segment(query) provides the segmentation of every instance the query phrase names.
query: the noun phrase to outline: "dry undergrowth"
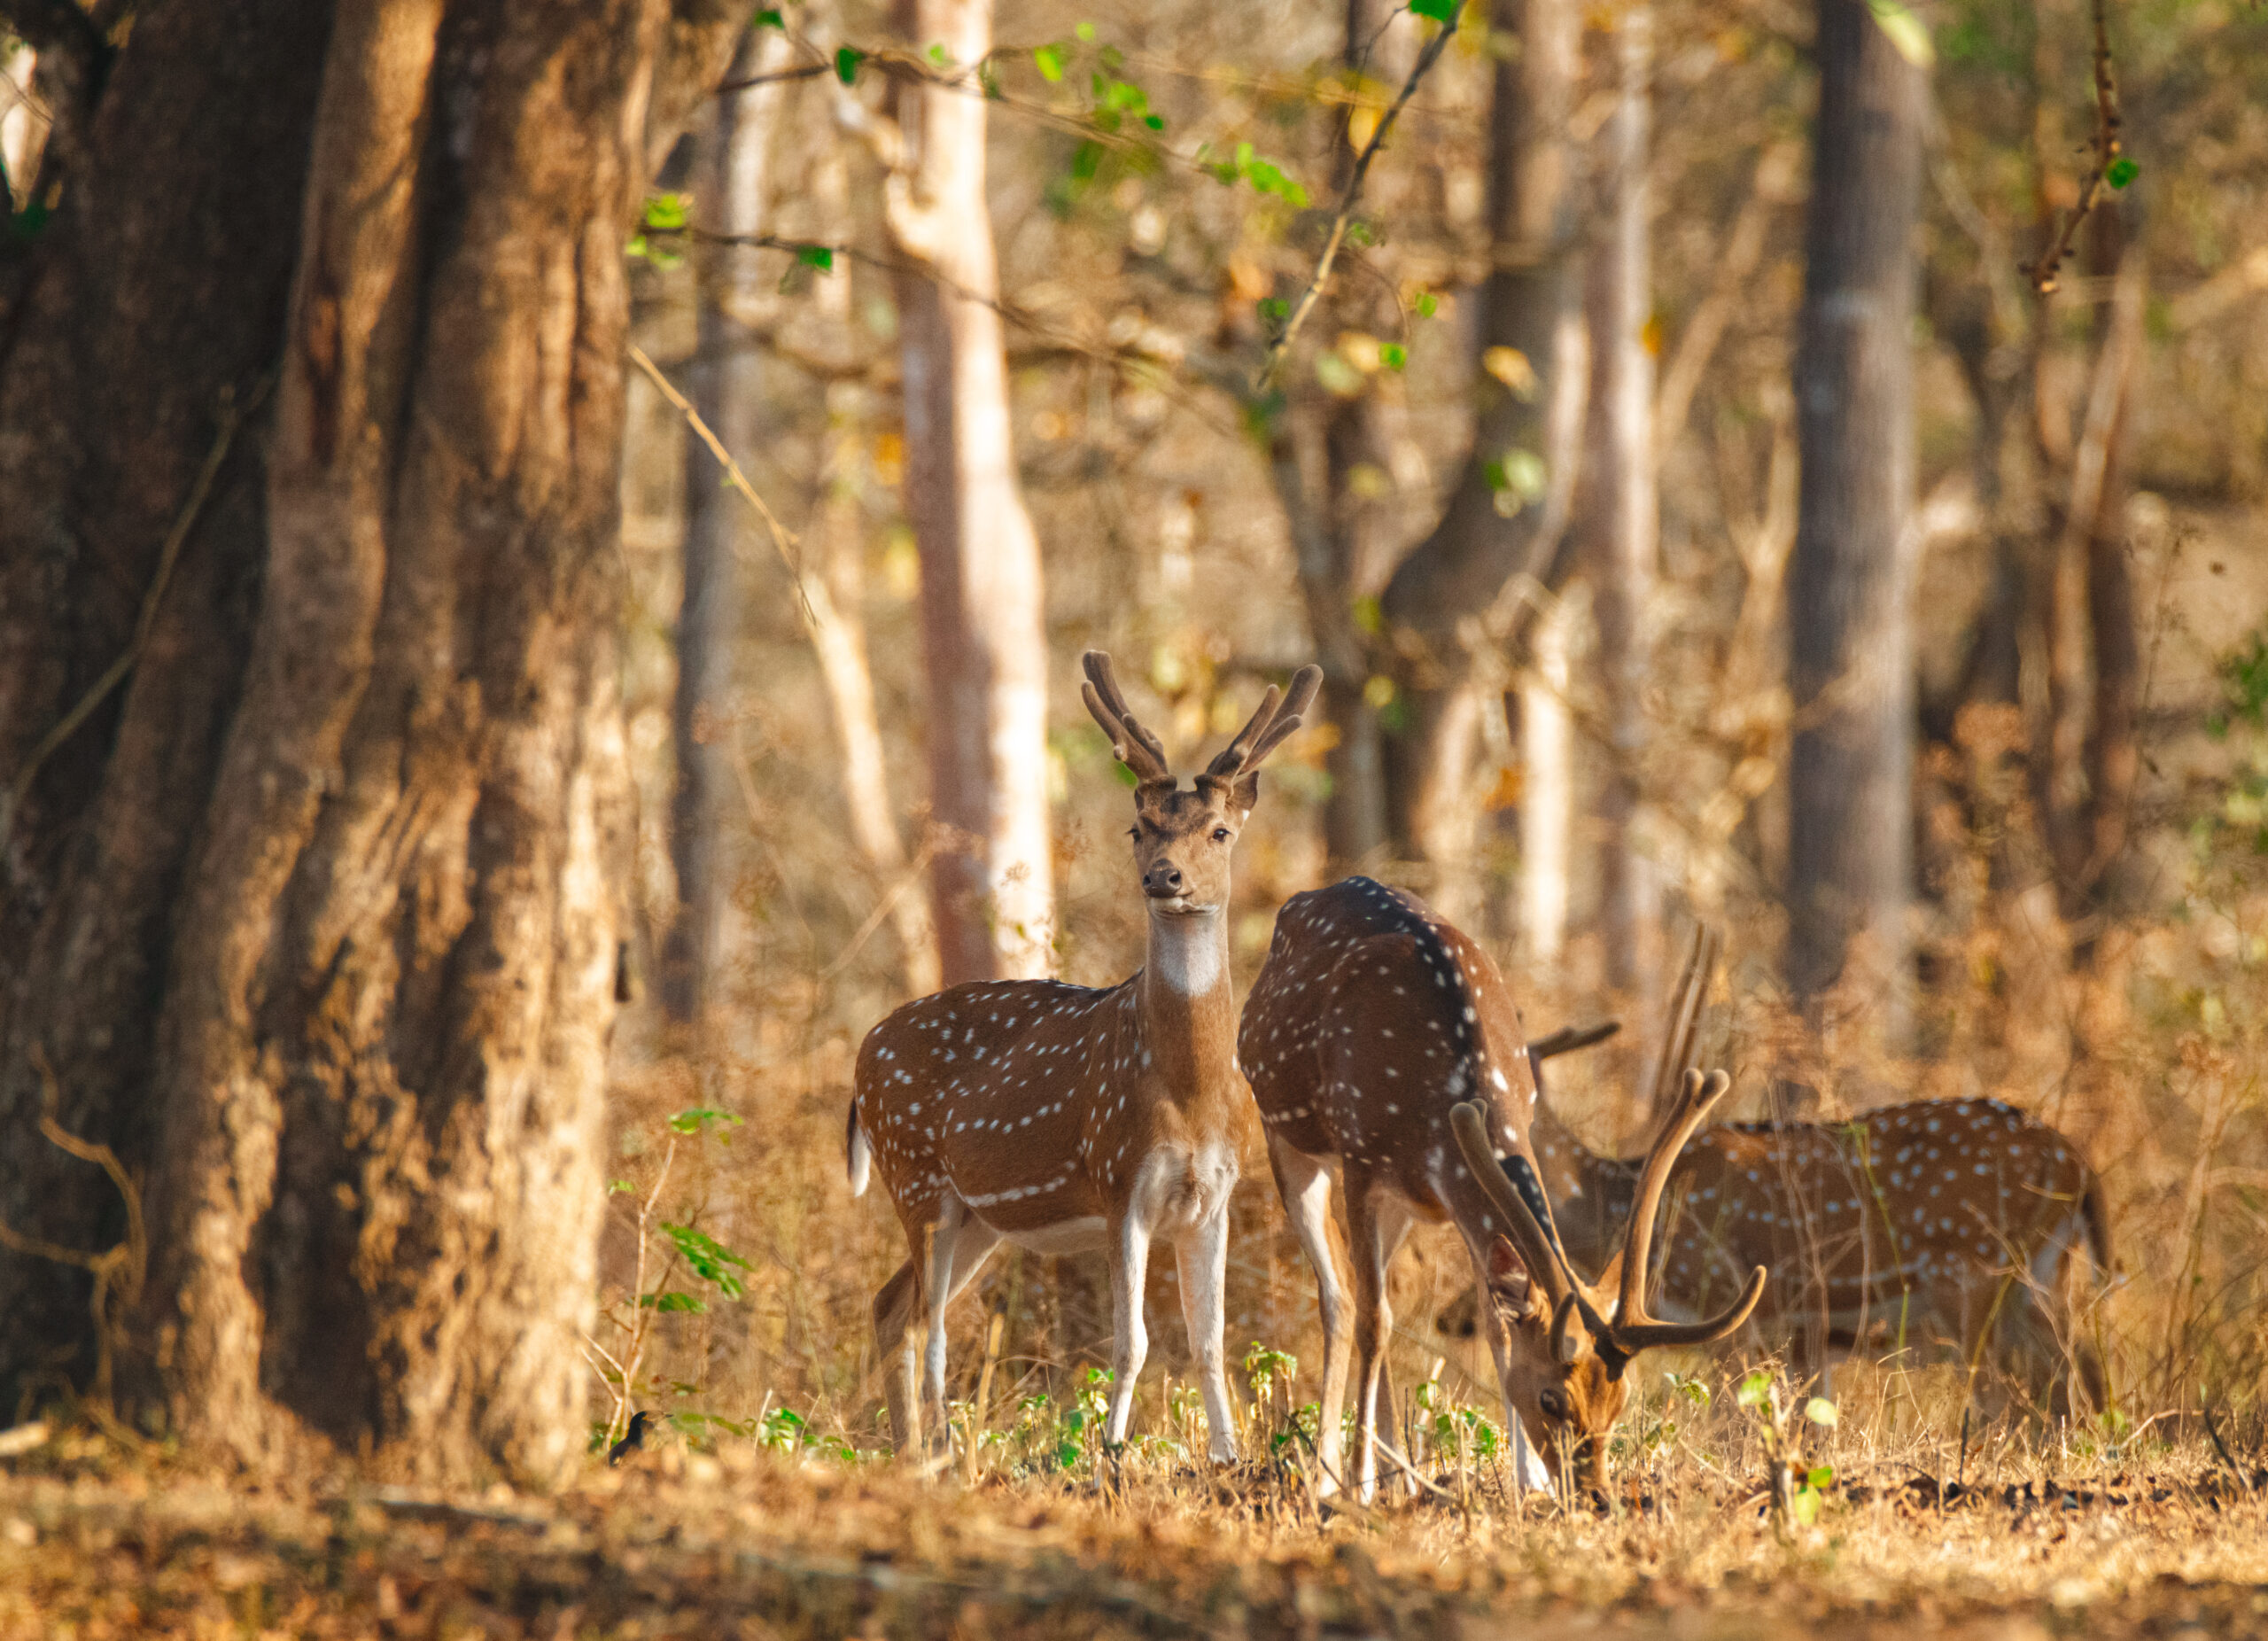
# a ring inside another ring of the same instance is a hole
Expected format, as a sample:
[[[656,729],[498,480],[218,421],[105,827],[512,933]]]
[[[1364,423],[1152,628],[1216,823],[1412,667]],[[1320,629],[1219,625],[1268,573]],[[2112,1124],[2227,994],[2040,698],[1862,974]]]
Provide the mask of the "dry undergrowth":
[[[1295,1466],[1257,1461],[1227,1472],[1137,1459],[1088,1474],[965,1483],[956,1466],[924,1477],[907,1466],[781,1455],[730,1441],[708,1456],[668,1446],[545,1500],[492,1492],[443,1499],[349,1482],[246,1491],[190,1472],[123,1465],[97,1436],[63,1436],[0,1476],[0,1637],[187,1636],[1554,1636],[1598,1629],[1668,1637],[1908,1633],[1922,1626],[1958,1635],[2259,1633],[2268,1615],[2268,1469],[2241,1477],[2204,1442],[2085,1455],[1999,1429],[1972,1444],[1967,1488],[1911,1463],[1860,1458],[1864,1439],[1828,1432],[1806,1457],[1843,1461],[1812,1527],[1773,1522],[1751,1450],[1728,1412],[1714,1427],[1720,1463],[1625,1466],[1626,1496],[1604,1514],[1507,1500],[1492,1466],[1435,1473],[1449,1497],[1320,1512]]]

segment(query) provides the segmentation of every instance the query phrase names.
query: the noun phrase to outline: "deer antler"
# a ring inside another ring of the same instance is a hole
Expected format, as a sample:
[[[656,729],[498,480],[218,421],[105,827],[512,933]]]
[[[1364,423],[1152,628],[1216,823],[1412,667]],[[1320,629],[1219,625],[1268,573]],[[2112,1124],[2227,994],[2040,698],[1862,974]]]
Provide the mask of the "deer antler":
[[[1155,782],[1172,786],[1175,781],[1159,738],[1135,718],[1116,683],[1110,657],[1106,652],[1090,649],[1083,654],[1082,664],[1087,681],[1081,694],[1090,713],[1111,739],[1115,754],[1146,786]]]
[[[1286,696],[1271,684],[1254,714],[1229,746],[1213,759],[1199,782],[1226,784],[1258,767],[1267,756],[1298,727],[1318,691],[1323,675],[1320,667],[1311,665],[1298,671]]]
[[[1525,1193],[1515,1190],[1487,1133],[1484,1108],[1478,1102],[1464,1101],[1451,1108],[1452,1132],[1472,1175],[1507,1222],[1506,1233],[1534,1280],[1545,1291],[1557,1319],[1580,1291],[1581,1283],[1559,1245],[1555,1229],[1546,1230],[1550,1211],[1548,1199],[1537,1185],[1532,1203]]]
[[[1736,1301],[1713,1318],[1691,1324],[1663,1323],[1648,1317],[1644,1305],[1654,1221],[1662,1195],[1681,1150],[1731,1085],[1728,1075],[1720,1069],[1705,1077],[1697,1069],[1688,1069],[1665,1127],[1644,1158],[1623,1247],[1613,1263],[1619,1263],[1619,1295],[1611,1334],[1615,1347],[1627,1356],[1651,1347],[1703,1344],[1720,1339],[1742,1326],[1760,1299],[1767,1275],[1764,1266],[1756,1266]]]
[[[1697,923],[1687,959],[1669,1013],[1669,1030],[1664,1040],[1651,1090],[1650,1110],[1665,1113],[1672,1104],[1680,1078],[1694,1066],[1695,1046],[1702,1005],[1716,961],[1719,940],[1716,931],[1705,923]]]

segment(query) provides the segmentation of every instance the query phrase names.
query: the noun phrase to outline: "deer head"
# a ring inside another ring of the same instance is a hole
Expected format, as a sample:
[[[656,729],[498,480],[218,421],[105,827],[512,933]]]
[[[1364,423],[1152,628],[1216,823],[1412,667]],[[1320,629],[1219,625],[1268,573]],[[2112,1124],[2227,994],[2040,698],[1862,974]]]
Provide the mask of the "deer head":
[[[1135,820],[1129,833],[1149,910],[1153,916],[1199,916],[1219,913],[1228,904],[1232,847],[1258,797],[1258,767],[1298,727],[1321,684],[1321,669],[1309,665],[1296,673],[1287,696],[1271,684],[1254,716],[1227,748],[1214,758],[1190,790],[1180,789],[1156,735],[1135,718],[1116,684],[1110,659],[1104,652],[1091,649],[1083,656],[1083,697],[1091,714],[1111,739],[1115,756],[1136,775]]]
[[[1594,1287],[1577,1275],[1560,1244],[1548,1200],[1528,1159],[1517,1152],[1501,1155],[1488,1135],[1484,1107],[1469,1101],[1453,1108],[1452,1129],[1468,1166],[1508,1227],[1488,1248],[1484,1314],[1506,1403],[1518,1412],[1538,1449],[1565,1462],[1579,1484],[1601,1492],[1605,1485],[1605,1440],[1627,1400],[1623,1371],[1636,1356],[1649,1348],[1701,1345],[1722,1339],[1744,1325],[1763,1293],[1767,1272],[1757,1267],[1735,1303],[1713,1318],[1693,1323],[1662,1322],[1647,1313],[1645,1300],[1655,1215],[1678,1154],[1730,1085],[1721,1071],[1689,1071],[1643,1165],[1625,1240]]]

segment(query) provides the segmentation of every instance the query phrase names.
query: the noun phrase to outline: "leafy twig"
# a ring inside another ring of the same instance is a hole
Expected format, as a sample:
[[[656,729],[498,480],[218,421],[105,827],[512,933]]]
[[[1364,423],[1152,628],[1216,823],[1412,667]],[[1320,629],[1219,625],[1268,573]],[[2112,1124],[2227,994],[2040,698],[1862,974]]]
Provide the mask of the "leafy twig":
[[[1270,345],[1254,378],[1255,391],[1264,393],[1270,387],[1290,348],[1327,283],[1354,215],[1368,171],[1403,109],[1456,34],[1465,0],[1454,0],[1435,36],[1421,50],[1395,99],[1383,113],[1355,162],[1314,271],[1279,334]]]
[[[2063,222],[2047,253],[2028,272],[2037,293],[2045,296],[2058,289],[2061,266],[2070,256],[2078,229],[2097,207],[2106,187],[2115,191],[2126,186],[2137,173],[2133,162],[2124,156],[2119,134],[2122,123],[2109,38],[2106,0],[2093,0],[2093,79],[2096,100],[2096,128],[2092,141],[2096,163],[2076,209]]]

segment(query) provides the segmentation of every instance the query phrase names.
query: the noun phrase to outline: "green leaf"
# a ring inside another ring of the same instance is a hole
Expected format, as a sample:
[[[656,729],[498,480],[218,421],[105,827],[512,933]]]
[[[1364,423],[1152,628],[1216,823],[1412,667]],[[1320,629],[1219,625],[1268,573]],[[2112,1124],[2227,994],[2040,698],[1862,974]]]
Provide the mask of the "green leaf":
[[[1287,299],[1270,297],[1260,300],[1255,307],[1261,318],[1272,323],[1281,323],[1288,318],[1290,307]]]
[[[843,85],[850,86],[854,83],[858,69],[864,58],[864,53],[854,48],[844,46],[837,49],[834,59],[835,74]]]
[[[676,1132],[690,1135],[702,1132],[712,1123],[721,1127],[741,1126],[742,1119],[737,1116],[721,1109],[711,1108],[693,1108],[671,1116],[666,1124]]]
[[[1091,21],[1082,21],[1075,26],[1074,33],[1077,39],[1085,43],[1092,43],[1096,37],[1096,26]]]
[[[1766,1371],[1759,1370],[1750,1373],[1741,1381],[1736,1396],[1737,1404],[1744,1408],[1763,1405],[1768,1397],[1771,1380],[1770,1375]]]
[[[1414,14],[1445,25],[1449,23],[1457,9],[1456,0],[1410,0],[1410,11]]]
[[[831,272],[834,263],[834,250],[829,246],[815,245],[806,245],[798,247],[796,254],[798,262],[823,272]]]
[[[1414,307],[1417,315],[1422,318],[1431,318],[1438,312],[1438,299],[1434,292],[1422,292],[1416,296]]]
[[[617,1178],[609,1182],[609,1195],[631,1194],[634,1192],[635,1187],[633,1182],[625,1178]]]
[[[1379,356],[1381,364],[1387,369],[1400,373],[1405,369],[1407,362],[1407,347],[1399,343],[1385,343],[1380,345]]]
[[[1809,1527],[1814,1524],[1820,1513],[1821,1496],[1814,1490],[1805,1489],[1797,1492],[1790,1502],[1790,1513],[1799,1526]]]
[[[757,12],[751,26],[756,28],[771,27],[784,30],[786,27],[782,12],[777,10],[765,10]]]
[[[1035,48],[1032,54],[1036,67],[1045,80],[1051,83],[1060,82],[1065,71],[1061,49],[1056,45],[1049,44]]]
[[[684,192],[649,194],[644,206],[643,227],[650,232],[682,230],[687,224],[691,196]]]
[[[1152,113],[1145,116],[1143,121],[1146,127],[1153,131],[1162,131],[1165,127],[1165,121],[1157,114]]]
[[[2106,170],[2106,180],[2113,190],[2123,190],[2133,182],[2139,174],[2139,165],[2131,159],[2122,155],[2112,161]]]
[[[1833,1482],[1834,1473],[1832,1466],[1819,1466],[1812,1468],[1806,1473],[1806,1486],[1815,1490],[1822,1490]]]
[[[1806,1417],[1814,1423],[1831,1428],[1839,1423],[1838,1411],[1833,1403],[1823,1398],[1815,1396],[1807,1400],[1804,1410]]]
[[[933,43],[928,49],[926,55],[933,66],[941,68],[948,66],[951,59],[942,43]]]
[[[753,1269],[749,1261],[692,1226],[665,1224],[661,1227],[697,1276],[717,1287],[726,1298],[739,1299],[746,1289],[734,1271]]]
[[[1114,775],[1121,784],[1130,789],[1139,785],[1139,777],[1127,765],[1114,758],[1112,767]]]
[[[704,1313],[707,1308],[705,1303],[694,1295],[675,1291],[650,1293],[641,1296],[639,1306],[662,1313]]]

